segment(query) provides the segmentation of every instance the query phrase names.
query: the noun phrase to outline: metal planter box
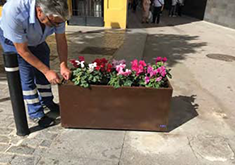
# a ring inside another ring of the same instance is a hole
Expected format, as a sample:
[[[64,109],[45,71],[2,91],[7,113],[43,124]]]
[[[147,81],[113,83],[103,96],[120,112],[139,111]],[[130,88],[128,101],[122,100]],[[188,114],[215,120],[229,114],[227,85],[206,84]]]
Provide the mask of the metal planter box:
[[[155,131],[167,131],[170,106],[173,90],[171,85],[169,83],[169,88],[159,88],[161,89],[138,87],[124,87],[116,89],[110,86],[94,85],[89,88],[84,88],[70,84],[59,85],[59,96],[61,116],[61,123],[63,127],[70,128],[81,128],[104,129],[136,130]]]

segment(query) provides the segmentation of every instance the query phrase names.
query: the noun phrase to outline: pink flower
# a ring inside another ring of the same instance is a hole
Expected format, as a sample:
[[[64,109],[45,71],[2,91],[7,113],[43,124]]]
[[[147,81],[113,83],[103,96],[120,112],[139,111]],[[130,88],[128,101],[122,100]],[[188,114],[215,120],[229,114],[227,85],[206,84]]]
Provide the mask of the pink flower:
[[[148,71],[146,72],[150,74],[153,70],[152,66],[148,66],[147,70]]]
[[[147,66],[145,62],[146,61],[140,60],[139,62],[139,66],[140,65],[144,67]]]
[[[132,66],[132,70],[138,72],[139,67],[138,66],[138,60],[136,59],[131,62]]]
[[[117,65],[122,64],[126,64],[126,61],[124,60],[119,60],[121,61],[115,60],[113,60],[112,63],[113,68],[116,68]]]
[[[126,71],[121,73],[121,75],[128,76],[131,74],[131,70],[127,69],[126,70]]]
[[[140,65],[137,71],[138,76],[139,74],[144,72],[144,67],[141,65]]]
[[[162,66],[157,69],[158,73],[160,73],[162,77],[165,77],[166,75],[166,70],[165,66]]]
[[[162,77],[159,77],[155,79],[157,80],[155,81],[160,82],[162,79]]]
[[[150,78],[146,76],[145,79],[145,84],[148,84],[150,80]]]
[[[126,64],[120,64],[116,66],[116,70],[118,73],[122,73],[124,68],[126,67]]]
[[[150,77],[157,75],[158,71],[157,70],[153,70],[150,74]]]
[[[142,73],[146,71],[145,70],[144,67],[147,66],[145,62],[142,60],[139,61],[139,64],[137,59],[136,59],[131,62],[132,66],[132,70],[135,71],[137,76]]]
[[[166,62],[167,60],[167,58],[165,56],[162,60],[162,62]]]
[[[156,59],[156,63],[162,61],[162,57],[157,57]]]
[[[147,71],[148,74],[150,74],[150,78],[156,75],[157,75],[158,71],[159,70],[152,70],[154,69],[150,66],[148,66]]]

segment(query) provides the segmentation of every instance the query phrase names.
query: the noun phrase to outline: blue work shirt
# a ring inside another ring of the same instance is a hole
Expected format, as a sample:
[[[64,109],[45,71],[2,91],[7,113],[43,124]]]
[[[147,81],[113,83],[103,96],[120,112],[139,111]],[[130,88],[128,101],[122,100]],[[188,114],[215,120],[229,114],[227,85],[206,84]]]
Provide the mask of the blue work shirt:
[[[3,7],[2,16],[0,20],[0,28],[1,28],[3,32],[3,36],[14,43],[23,43],[27,42],[29,47],[30,46],[36,46],[40,44],[46,40],[47,36],[48,36],[54,33],[60,34],[65,32],[65,23],[61,23],[58,27],[53,27],[45,26],[45,29],[43,33],[42,28],[39,21],[36,16],[36,0],[8,0]]]

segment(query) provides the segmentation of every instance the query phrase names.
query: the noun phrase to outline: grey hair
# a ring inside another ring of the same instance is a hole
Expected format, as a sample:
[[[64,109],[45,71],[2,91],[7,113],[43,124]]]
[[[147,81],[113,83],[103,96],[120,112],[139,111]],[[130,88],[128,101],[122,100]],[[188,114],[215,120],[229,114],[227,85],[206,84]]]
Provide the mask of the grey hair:
[[[42,10],[44,14],[48,16],[50,15],[57,16],[63,19],[64,20],[68,20],[70,18],[69,11],[68,7],[67,0],[36,0],[36,6],[39,6]]]

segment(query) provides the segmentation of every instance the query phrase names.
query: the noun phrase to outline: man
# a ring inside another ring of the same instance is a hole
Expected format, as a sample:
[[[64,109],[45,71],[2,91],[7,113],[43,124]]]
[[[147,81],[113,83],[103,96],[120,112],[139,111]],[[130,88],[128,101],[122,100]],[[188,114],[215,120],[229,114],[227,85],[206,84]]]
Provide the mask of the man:
[[[18,53],[18,58],[21,80],[24,99],[27,105],[29,117],[33,121],[37,123],[42,127],[48,127],[54,124],[54,120],[44,114],[44,108],[48,108],[52,111],[59,112],[59,106],[53,102],[53,96],[51,92],[51,84],[55,84],[59,83],[60,79],[59,75],[49,67],[49,58],[50,50],[45,40],[50,35],[54,33],[57,45],[57,50],[60,61],[60,73],[67,81],[70,77],[71,73],[67,66],[67,43],[65,33],[65,22],[69,17],[67,0],[10,0],[3,6],[2,17],[0,23],[0,41],[5,53],[11,51]]]
[[[153,5],[154,6],[153,13],[153,19],[152,23],[155,23],[156,21],[156,17],[157,19],[157,24],[161,23],[160,22],[160,15],[162,10],[163,12],[164,6],[164,0],[154,0]]]

